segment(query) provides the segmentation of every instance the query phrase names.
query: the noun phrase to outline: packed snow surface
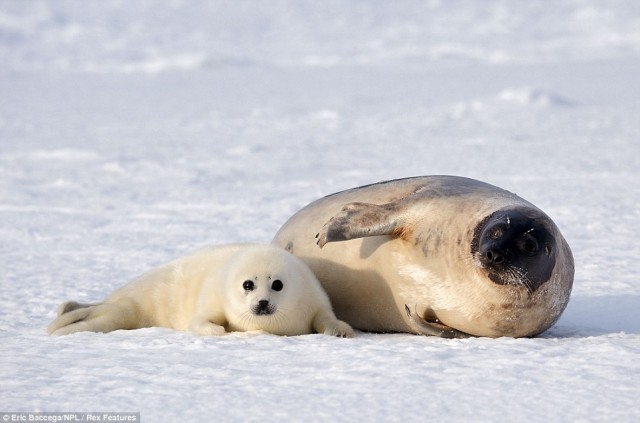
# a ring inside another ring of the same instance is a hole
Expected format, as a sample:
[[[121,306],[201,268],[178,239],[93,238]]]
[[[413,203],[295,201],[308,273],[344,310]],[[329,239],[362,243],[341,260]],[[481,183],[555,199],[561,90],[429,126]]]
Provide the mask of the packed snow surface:
[[[640,417],[640,94],[640,3],[634,0],[516,1],[205,1],[2,1],[0,12],[0,411],[134,411],[146,422],[197,421],[638,421]],[[202,246],[233,242],[268,242],[290,215],[314,199],[343,189],[389,179],[426,174],[454,174],[480,179],[514,192],[539,206],[554,219],[572,247],[576,264],[574,290],[567,311],[553,328],[535,339],[443,339],[413,335],[357,333],[352,340],[314,334],[297,337],[233,334],[222,337],[202,337],[161,328],[48,337],[45,330],[59,303],[68,300],[97,301],[142,272]]]

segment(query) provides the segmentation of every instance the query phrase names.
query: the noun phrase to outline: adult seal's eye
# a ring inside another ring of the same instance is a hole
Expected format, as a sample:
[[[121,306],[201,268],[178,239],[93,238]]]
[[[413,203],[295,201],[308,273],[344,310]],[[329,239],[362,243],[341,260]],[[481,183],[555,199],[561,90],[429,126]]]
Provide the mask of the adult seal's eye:
[[[243,289],[246,291],[252,291],[255,287],[254,282],[250,280],[246,280],[243,284]]]
[[[521,250],[530,255],[533,255],[537,253],[538,249],[538,245],[536,241],[532,239],[528,239],[521,243]]]
[[[274,280],[272,284],[272,290],[277,291],[281,291],[283,288],[283,282],[280,280]]]
[[[505,229],[502,225],[498,225],[490,229],[489,236],[491,239],[498,240],[502,238],[506,230]]]

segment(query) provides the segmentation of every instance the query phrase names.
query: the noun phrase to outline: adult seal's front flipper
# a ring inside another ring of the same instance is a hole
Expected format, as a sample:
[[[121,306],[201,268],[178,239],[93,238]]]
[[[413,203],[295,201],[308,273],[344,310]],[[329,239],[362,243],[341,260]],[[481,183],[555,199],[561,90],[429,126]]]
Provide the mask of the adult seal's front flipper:
[[[392,203],[381,205],[354,202],[346,205],[341,211],[330,219],[316,236],[317,244],[321,249],[327,242],[335,242],[373,236],[388,235],[393,235],[400,232],[400,221],[396,212],[396,204]]]
[[[420,317],[418,313],[412,313],[410,307],[405,304],[405,311],[414,329],[419,333],[425,335],[442,337],[443,338],[452,339],[456,338],[458,339],[471,337],[470,335],[447,326],[440,323],[433,322],[429,322]]]

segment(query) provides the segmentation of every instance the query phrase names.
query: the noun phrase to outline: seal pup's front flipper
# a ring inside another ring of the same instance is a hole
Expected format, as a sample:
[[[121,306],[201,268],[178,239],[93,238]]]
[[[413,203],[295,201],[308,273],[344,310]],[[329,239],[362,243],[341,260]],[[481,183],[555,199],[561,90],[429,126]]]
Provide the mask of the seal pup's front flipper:
[[[321,249],[327,242],[335,242],[367,237],[385,235],[399,236],[402,233],[400,216],[397,212],[396,203],[391,203],[380,205],[366,203],[354,202],[343,207],[341,211],[330,219],[316,236],[317,240],[317,244]]]
[[[351,338],[354,336],[354,332],[350,325],[345,322],[338,320],[331,309],[325,306],[326,307],[321,308],[315,316],[312,322],[312,326],[317,333],[333,336],[344,338]]]

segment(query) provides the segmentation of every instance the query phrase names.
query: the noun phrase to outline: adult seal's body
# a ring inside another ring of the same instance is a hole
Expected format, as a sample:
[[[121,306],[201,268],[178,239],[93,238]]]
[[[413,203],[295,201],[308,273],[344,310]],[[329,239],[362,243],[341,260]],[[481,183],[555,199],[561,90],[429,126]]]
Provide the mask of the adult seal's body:
[[[381,332],[410,332],[447,337],[480,336],[497,337],[501,336],[520,337],[538,335],[556,322],[568,303],[574,276],[573,258],[569,246],[551,219],[538,208],[514,194],[483,182],[455,176],[426,176],[384,182],[352,189],[331,195],[311,203],[289,219],[274,237],[274,243],[287,249],[310,266],[330,296],[336,315],[358,329]]]
[[[203,249],[180,258],[147,273],[112,293],[104,302],[96,304],[63,303],[59,308],[58,317],[47,327],[51,335],[63,335],[81,331],[107,332],[119,329],[134,329],[152,326],[158,326],[190,331],[200,335],[221,335],[229,331],[263,331],[279,335],[298,335],[316,332],[343,337],[354,335],[351,327],[334,316],[329,299],[311,270],[300,260],[282,249],[272,245],[248,244],[234,244]]]

